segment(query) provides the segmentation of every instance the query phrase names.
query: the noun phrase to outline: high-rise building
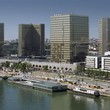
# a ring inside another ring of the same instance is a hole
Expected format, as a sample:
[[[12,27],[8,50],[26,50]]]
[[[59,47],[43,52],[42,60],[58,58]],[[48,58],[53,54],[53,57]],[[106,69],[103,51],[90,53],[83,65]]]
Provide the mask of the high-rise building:
[[[19,24],[19,34],[18,53],[19,56],[29,56],[31,55],[40,56],[44,55],[44,24],[38,24],[40,25],[32,24]]]
[[[88,18],[87,16],[73,15],[75,14],[63,15],[59,14],[57,15],[51,16],[51,31],[50,35],[51,49],[51,60],[55,62],[67,62],[72,63],[76,60],[83,60],[86,58],[84,58],[85,56],[88,52],[89,33],[89,27]]]
[[[99,22],[99,53],[102,55],[104,55],[104,52],[110,51],[110,18],[101,18]]]
[[[4,23],[0,23],[0,56],[3,56],[3,50],[4,38]]]

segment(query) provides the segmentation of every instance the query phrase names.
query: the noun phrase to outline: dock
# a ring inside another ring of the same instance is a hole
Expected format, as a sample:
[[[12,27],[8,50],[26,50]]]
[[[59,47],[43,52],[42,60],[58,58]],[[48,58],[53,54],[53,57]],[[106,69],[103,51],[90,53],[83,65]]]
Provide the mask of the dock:
[[[67,85],[58,83],[58,82],[51,81],[45,80],[38,80],[40,79],[36,80],[23,79],[23,81],[16,81],[12,80],[12,81],[9,80],[10,83],[11,81],[14,85],[15,84],[22,86],[30,87],[30,88],[44,91],[52,92],[56,92],[67,91],[68,87],[67,89]]]

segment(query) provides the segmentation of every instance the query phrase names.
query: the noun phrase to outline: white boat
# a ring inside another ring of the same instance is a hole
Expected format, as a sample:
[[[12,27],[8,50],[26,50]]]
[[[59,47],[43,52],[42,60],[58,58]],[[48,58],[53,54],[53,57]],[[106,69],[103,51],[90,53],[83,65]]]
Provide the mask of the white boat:
[[[25,81],[26,85],[33,86],[33,83],[30,81]]]
[[[21,81],[23,77],[23,74],[19,75],[16,75],[8,78],[8,81]]]
[[[81,86],[77,86],[73,87],[72,91],[78,93],[90,95],[92,95],[96,97],[99,97],[100,95],[99,91],[90,89],[89,88],[79,87]]]

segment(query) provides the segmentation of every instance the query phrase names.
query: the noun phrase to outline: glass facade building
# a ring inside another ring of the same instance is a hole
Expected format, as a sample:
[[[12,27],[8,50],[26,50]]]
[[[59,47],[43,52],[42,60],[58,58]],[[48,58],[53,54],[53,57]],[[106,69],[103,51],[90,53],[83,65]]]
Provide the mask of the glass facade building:
[[[76,58],[82,58],[82,56],[87,54],[88,52],[89,33],[89,27],[88,18],[87,16],[73,15],[75,14],[63,15],[59,14],[57,15],[51,16],[51,27],[50,36],[51,52],[51,60],[54,62],[62,62],[73,63],[75,59],[76,56],[80,56]]]

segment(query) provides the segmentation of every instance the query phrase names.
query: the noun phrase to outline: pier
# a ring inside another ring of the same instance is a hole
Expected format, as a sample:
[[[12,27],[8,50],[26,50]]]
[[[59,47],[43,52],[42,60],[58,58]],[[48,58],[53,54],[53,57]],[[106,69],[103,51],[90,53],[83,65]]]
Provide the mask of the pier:
[[[23,86],[29,87],[33,89],[38,89],[39,90],[51,92],[55,92],[66,91],[67,89],[67,85],[63,84],[50,80],[42,80],[40,79],[34,80],[23,78],[21,79],[20,77],[18,81],[18,79],[15,78],[17,77],[12,77],[7,80],[10,82],[12,82],[12,84],[15,84]]]

